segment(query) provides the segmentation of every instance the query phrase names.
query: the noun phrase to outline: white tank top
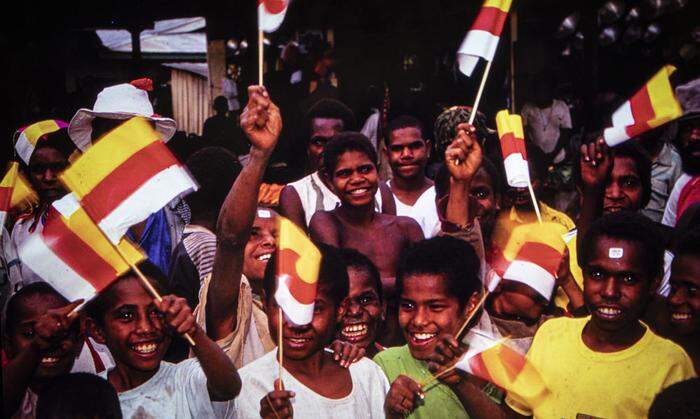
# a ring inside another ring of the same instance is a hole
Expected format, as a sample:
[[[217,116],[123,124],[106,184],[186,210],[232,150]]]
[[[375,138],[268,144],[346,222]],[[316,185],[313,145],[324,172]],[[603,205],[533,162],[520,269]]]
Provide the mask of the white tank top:
[[[412,207],[400,201],[396,195],[392,192],[396,206],[396,211],[397,215],[411,217],[419,224],[426,239],[436,236],[439,233],[441,226],[437,211],[436,200],[436,191],[434,185],[424,191]],[[386,183],[391,187],[390,181]]]

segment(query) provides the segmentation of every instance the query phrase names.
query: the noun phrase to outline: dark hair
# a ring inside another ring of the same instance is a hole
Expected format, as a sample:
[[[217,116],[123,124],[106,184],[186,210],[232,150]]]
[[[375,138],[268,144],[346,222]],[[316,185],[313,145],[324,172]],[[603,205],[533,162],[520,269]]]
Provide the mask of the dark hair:
[[[185,164],[201,188],[196,191],[184,197],[193,214],[199,214],[210,212],[218,213],[231,187],[241,171],[241,166],[234,154],[222,147],[205,147],[191,155]]]
[[[88,373],[74,373],[55,377],[41,391],[38,398],[36,409],[36,419],[90,419],[94,418],[109,419],[122,419],[121,407],[118,396],[112,385],[106,380],[96,375]]]
[[[228,100],[223,96],[217,96],[214,100],[212,106],[213,109],[218,113],[224,113],[228,111],[229,109],[228,104]]]
[[[641,150],[639,145],[631,141],[627,142],[617,146],[612,149],[614,157],[626,157],[633,160],[642,186],[642,200],[640,209],[646,207],[649,201],[651,194],[651,168],[652,162]]]
[[[661,391],[655,398],[650,407],[648,414],[648,419],[666,419],[670,418],[677,419],[688,419],[700,417],[700,399],[698,396],[698,390],[700,387],[700,377],[695,377],[687,380],[675,383]]]
[[[682,255],[693,255],[700,256],[700,226],[695,226],[682,234],[679,239],[674,248],[674,254],[676,258]]]
[[[472,246],[461,240],[447,236],[440,236],[420,241],[404,249],[401,255],[397,271],[396,285],[399,296],[403,289],[403,282],[408,275],[423,274],[441,275],[447,282],[447,288],[449,293],[457,298],[462,305],[466,304],[470,297],[481,289],[480,270],[480,260]]]
[[[310,130],[313,119],[318,118],[340,119],[343,123],[343,127],[342,130],[347,131],[354,130],[356,127],[356,121],[355,116],[351,109],[341,102],[334,99],[325,98],[318,101],[310,107],[304,116],[303,133],[305,141],[310,140]]]
[[[316,245],[320,252],[322,257],[318,277],[317,287],[325,286],[328,294],[336,305],[339,306],[349,293],[349,281],[347,272],[347,268],[341,257],[339,249],[318,242]],[[275,252],[266,267],[263,282],[263,289],[265,293],[265,297],[267,301],[273,297],[276,289],[277,263],[278,254]]]
[[[659,277],[663,272],[664,241],[658,229],[650,219],[638,213],[629,211],[622,211],[617,213],[607,214],[594,221],[578,243],[578,263],[584,270],[589,264],[596,245],[602,237],[612,238],[638,244],[644,253],[642,259],[645,265],[645,271],[649,273],[651,278]]]
[[[35,151],[42,148],[52,148],[59,151],[67,160],[77,148],[69,136],[67,128],[63,128],[53,132],[46,134],[38,139],[35,147]]]
[[[347,268],[353,268],[362,271],[367,274],[368,277],[378,294],[380,302],[383,301],[383,290],[379,271],[374,263],[365,255],[355,249],[349,248],[345,248],[343,249],[339,249],[339,253]]]
[[[356,151],[364,154],[377,166],[377,155],[376,151],[366,136],[360,133],[347,131],[336,134],[325,146],[323,156],[323,168],[327,175],[331,178],[337,165],[339,157],[344,153],[350,151]]]
[[[3,316],[4,324],[4,330],[8,335],[14,332],[21,308],[21,304],[26,300],[32,297],[39,296],[46,296],[53,297],[64,305],[69,304],[69,301],[50,285],[45,282],[36,282],[25,286],[9,298],[5,310],[5,315]]]
[[[118,278],[91,301],[85,305],[84,311],[88,317],[92,318],[98,325],[102,326],[105,312],[107,308],[107,302],[111,297],[115,284],[121,280],[127,278],[137,277],[137,275],[133,270],[129,270]],[[167,278],[157,265],[147,259],[136,265],[159,294],[164,295],[168,293],[166,288]]]
[[[426,133],[424,125],[420,120],[412,116],[406,115],[401,115],[391,120],[387,125],[385,132],[385,136],[387,145],[390,145],[390,140],[391,136],[390,134],[394,131],[405,128],[416,128],[420,133],[422,138],[426,141],[425,137]]]

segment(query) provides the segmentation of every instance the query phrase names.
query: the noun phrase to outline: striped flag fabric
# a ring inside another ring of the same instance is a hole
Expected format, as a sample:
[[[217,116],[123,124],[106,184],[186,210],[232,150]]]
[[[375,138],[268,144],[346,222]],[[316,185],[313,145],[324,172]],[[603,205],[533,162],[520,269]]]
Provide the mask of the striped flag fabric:
[[[129,270],[129,263],[135,264],[144,259],[143,253],[134,245],[125,239],[117,245],[129,262],[125,261],[80,205],[75,195],[70,194],[54,202],[47,212],[43,230],[39,233],[31,235],[18,249],[20,259],[36,274],[51,285],[70,301],[82,298],[88,301],[108,286],[117,278]]]
[[[458,50],[457,55],[457,60],[460,71],[467,76],[471,76],[480,56],[488,61],[492,61],[494,57],[503,28],[511,6],[512,0],[485,0],[475,20]]]
[[[23,177],[19,171],[19,164],[16,162],[11,162],[5,175],[0,183],[0,226],[4,225],[7,216],[10,210],[17,207],[28,208],[32,205],[38,202],[38,196],[29,184],[27,180]]]
[[[669,79],[676,69],[673,65],[666,65],[655,74],[646,84],[618,109],[612,114],[612,126],[604,130],[603,136],[606,143],[611,147],[619,144],[633,137],[637,136],[682,116],[683,112],[679,102],[675,96]]]
[[[530,182],[530,178],[523,130],[522,119],[519,115],[511,114],[506,110],[502,110],[497,113],[496,118],[497,129],[500,141],[508,185],[512,187],[527,187]]]
[[[276,31],[281,25],[284,19],[289,4],[289,0],[258,0],[258,29],[268,33]]]
[[[314,303],[321,260],[321,253],[301,229],[288,219],[278,216],[278,244],[277,271],[278,285],[275,295],[275,300],[290,321],[298,325],[304,325],[310,323],[313,317]]]
[[[15,134],[15,149],[18,155],[25,164],[29,164],[29,161],[39,139],[45,135],[68,127],[68,123],[55,119],[50,119],[37,122],[25,127],[19,129]]]
[[[508,338],[496,339],[476,330],[471,330],[464,339],[469,346],[467,351],[460,359],[454,367],[490,382],[507,391],[516,395],[534,405],[544,398],[549,392],[541,376],[535,367],[527,361],[525,355],[510,347]]]
[[[145,118],[136,117],[128,120],[99,140],[76,160],[72,165],[61,174],[60,178],[69,190],[75,193],[81,205],[93,220],[105,233],[112,243],[117,244],[131,226],[144,220],[151,214],[159,210],[173,199],[197,189],[197,185],[185,168],[169,150],[156,131]]]

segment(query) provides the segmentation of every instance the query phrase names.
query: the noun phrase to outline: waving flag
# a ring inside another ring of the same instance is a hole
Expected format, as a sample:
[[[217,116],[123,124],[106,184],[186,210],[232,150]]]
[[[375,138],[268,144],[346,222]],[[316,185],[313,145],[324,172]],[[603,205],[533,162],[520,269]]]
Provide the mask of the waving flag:
[[[477,17],[458,50],[457,59],[460,71],[470,77],[480,57],[488,61],[493,60],[504,25],[507,16],[511,6],[512,0],[486,0],[483,5]]]
[[[671,86],[669,77],[677,69],[671,65],[666,65],[658,72],[634,95],[612,114],[612,127],[605,129],[604,134],[604,139],[609,146],[615,146],[627,140],[682,116],[683,112]]]
[[[283,21],[289,4],[289,0],[258,0],[258,28],[265,32],[273,32],[277,30]]]
[[[38,140],[45,135],[68,127],[68,123],[58,120],[51,119],[49,120],[40,121],[18,130],[15,135],[15,149],[19,157],[23,160],[25,164],[29,164],[30,158],[36,146]]]
[[[8,213],[12,208],[19,207],[29,207],[38,201],[38,197],[24,177],[19,172],[19,166],[17,162],[11,162],[5,175],[0,183],[0,226],[4,225]]]
[[[74,162],[60,177],[67,188],[75,193],[84,209],[106,234],[113,243],[118,243],[129,227],[144,220],[151,214],[159,210],[176,197],[197,189],[197,185],[187,171],[173,155],[147,120],[136,117],[127,121],[98,141]]]
[[[509,346],[508,339],[495,339],[475,330],[471,330],[464,339],[469,346],[468,350],[457,363],[455,367],[482,379],[486,380],[511,393],[516,394],[533,405],[546,396],[548,391],[538,371],[527,360],[525,356]]]
[[[129,266],[86,213],[73,194],[69,194],[53,203],[46,216],[43,229],[40,233],[32,235],[18,249],[20,259],[35,273],[51,285],[65,297],[71,301],[82,298],[88,301],[109,285],[118,277],[129,270]],[[145,258],[138,248],[126,240],[122,240],[118,246],[130,263],[135,264]]]
[[[529,170],[527,162],[527,154],[524,139],[524,134],[521,117],[518,115],[510,115],[507,110],[502,110],[497,113],[496,118],[497,129],[500,140],[506,173],[507,183],[513,187],[527,187],[530,182]]]
[[[305,234],[302,230],[289,220],[280,216],[278,220],[279,243],[278,247],[277,270],[278,286],[275,295],[275,299],[289,320],[298,325],[308,324],[312,321],[316,293],[318,274],[321,261],[321,253]]]

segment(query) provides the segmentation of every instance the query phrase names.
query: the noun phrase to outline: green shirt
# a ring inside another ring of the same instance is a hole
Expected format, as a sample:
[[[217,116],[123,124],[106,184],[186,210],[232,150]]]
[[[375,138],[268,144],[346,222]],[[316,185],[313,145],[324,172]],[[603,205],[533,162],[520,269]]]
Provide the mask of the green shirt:
[[[469,418],[457,395],[446,385],[436,380],[426,388],[423,404],[417,407],[407,418]],[[428,381],[432,376],[427,367],[427,363],[413,358],[407,345],[399,347],[389,348],[377,354],[373,359],[382,369],[391,383],[400,375],[405,375],[419,383]],[[502,394],[496,395],[494,391],[500,393],[498,389],[488,384],[483,390],[492,398],[502,398]]]

